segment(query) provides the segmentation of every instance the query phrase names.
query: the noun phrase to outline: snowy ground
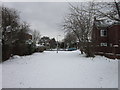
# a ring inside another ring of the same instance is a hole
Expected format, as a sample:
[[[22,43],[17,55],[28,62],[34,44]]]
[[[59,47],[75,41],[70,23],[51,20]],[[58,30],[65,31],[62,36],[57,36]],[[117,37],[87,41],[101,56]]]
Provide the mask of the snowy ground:
[[[61,51],[58,53],[57,53],[54,51],[46,51],[42,53],[33,53],[35,54],[29,56],[15,57],[14,59],[10,59],[7,61],[3,63],[2,68],[2,87],[5,88],[117,88],[118,86],[118,60],[112,60],[104,57],[98,56],[97,55],[94,59],[92,58],[87,58],[82,55],[79,55],[80,52],[78,51]]]
[[[0,90],[2,89],[2,64],[0,64]]]

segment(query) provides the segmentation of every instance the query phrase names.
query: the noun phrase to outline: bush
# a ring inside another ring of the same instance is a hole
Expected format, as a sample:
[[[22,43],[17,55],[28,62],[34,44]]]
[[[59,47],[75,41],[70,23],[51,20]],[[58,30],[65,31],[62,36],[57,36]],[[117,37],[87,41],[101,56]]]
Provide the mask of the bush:
[[[26,54],[29,55],[30,55],[35,52],[35,48],[34,44],[27,44],[27,48],[26,46],[27,50]]]
[[[84,50],[84,51],[86,55],[86,57],[95,57],[94,54],[93,48],[94,48],[92,44],[93,43],[89,43],[89,42],[85,45]]]
[[[36,52],[43,52],[46,48],[42,46],[43,47],[38,47],[36,48]]]
[[[2,46],[2,61],[5,61],[10,58],[11,54],[12,54],[12,50],[11,50],[9,45],[6,45]]]

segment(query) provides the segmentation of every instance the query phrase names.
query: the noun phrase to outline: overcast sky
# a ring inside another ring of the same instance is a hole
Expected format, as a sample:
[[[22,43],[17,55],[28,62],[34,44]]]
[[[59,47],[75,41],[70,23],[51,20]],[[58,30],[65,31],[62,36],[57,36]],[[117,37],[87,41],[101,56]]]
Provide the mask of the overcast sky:
[[[61,30],[61,26],[60,25],[62,24],[64,17],[69,11],[68,7],[69,5],[68,3],[62,2],[15,2],[17,3],[13,2],[4,2],[4,6],[8,6],[7,7],[18,9],[16,10],[20,11],[20,16],[23,21],[25,21],[30,24],[32,29],[35,29],[40,32],[42,36],[49,36],[51,38],[55,37],[56,39],[57,35],[62,35],[60,36],[59,36],[59,40],[63,38],[64,34],[64,30]]]
[[[59,38],[60,40],[63,39],[64,35],[64,30],[60,30],[62,29],[61,26],[64,18],[69,12],[69,3],[67,2],[4,2],[3,4],[4,6],[17,9],[19,12],[20,10],[20,16],[23,21],[25,21],[30,24],[32,29],[34,30],[35,29],[40,32],[42,36],[49,36],[51,38],[55,37],[56,39],[57,35],[62,35]],[[73,2],[70,3],[74,4],[73,3],[78,5],[78,1],[77,3]],[[88,1],[86,0],[80,0],[83,1]],[[23,0],[25,1],[27,0]],[[89,1],[91,0],[87,0]]]

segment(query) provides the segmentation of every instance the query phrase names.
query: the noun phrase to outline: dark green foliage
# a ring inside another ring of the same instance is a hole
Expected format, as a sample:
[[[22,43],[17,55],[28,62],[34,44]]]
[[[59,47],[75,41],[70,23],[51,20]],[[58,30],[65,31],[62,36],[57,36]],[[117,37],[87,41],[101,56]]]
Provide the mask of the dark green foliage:
[[[28,31],[30,31],[29,25],[28,24],[24,22],[20,22],[20,20],[19,16],[18,11],[14,10],[16,9],[5,8],[7,7],[2,7],[2,60],[4,61],[8,59],[12,56],[14,55],[18,55],[22,56],[23,55],[27,55],[32,54],[35,50],[35,45],[33,45],[32,41],[29,43],[25,43],[29,40],[31,40],[31,38],[27,36],[31,36],[28,33]]]
[[[38,47],[36,48],[36,52],[43,52],[46,48],[42,46],[43,47]]]
[[[50,49],[52,49],[56,48],[56,43],[55,38],[52,38],[50,41]]]

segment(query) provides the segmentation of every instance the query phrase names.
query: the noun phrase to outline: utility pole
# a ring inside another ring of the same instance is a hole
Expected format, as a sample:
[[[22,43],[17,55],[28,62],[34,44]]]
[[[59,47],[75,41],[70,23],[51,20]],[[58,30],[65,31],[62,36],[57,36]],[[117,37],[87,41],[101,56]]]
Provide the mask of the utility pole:
[[[65,31],[64,34],[64,49],[66,52],[65,45]]]

